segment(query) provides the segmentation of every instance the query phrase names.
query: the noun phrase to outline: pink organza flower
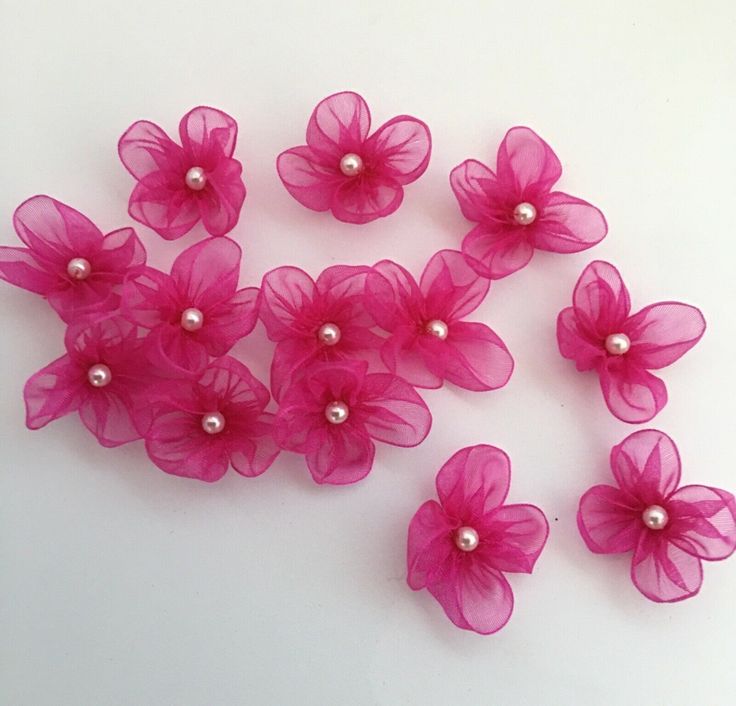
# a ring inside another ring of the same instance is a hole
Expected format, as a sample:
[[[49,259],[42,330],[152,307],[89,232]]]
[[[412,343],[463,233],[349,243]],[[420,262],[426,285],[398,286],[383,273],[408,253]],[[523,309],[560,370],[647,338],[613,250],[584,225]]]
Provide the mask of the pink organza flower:
[[[136,327],[120,316],[114,315],[99,319],[82,321],[69,327],[65,337],[66,354],[33,375],[25,384],[26,424],[29,429],[39,429],[52,421],[75,411],[79,413],[82,422],[104,447],[114,447],[140,438],[147,432],[151,419],[149,400],[150,379],[146,374],[143,348],[145,344]]]
[[[168,240],[176,239],[187,233],[201,220],[207,232],[215,237],[227,234],[237,223],[246,192],[241,176],[243,166],[233,156],[237,135],[237,124],[232,117],[214,108],[199,106],[187,113],[179,123],[180,146],[170,139],[160,127],[148,121],[139,121],[130,126],[118,142],[120,160],[137,181],[129,202],[129,213],[131,217],[149,227]]]
[[[476,273],[461,252],[444,250],[435,254],[426,265],[418,285],[410,273],[393,261],[385,260],[376,264],[366,283],[366,306],[380,326],[390,333],[381,350],[382,359],[389,370],[417,387],[438,388],[446,380],[466,389],[480,391],[496,389],[506,384],[513,370],[513,360],[503,341],[485,324],[463,321],[464,317],[480,305],[489,289],[490,282]]]
[[[150,332],[149,358],[157,368],[184,375],[201,373],[211,357],[218,357],[227,353],[238,340],[250,333],[257,320],[258,288],[237,289],[241,256],[240,247],[229,238],[209,238],[188,248],[178,256],[172,266],[170,276],[149,267],[139,276],[124,283],[123,311],[126,317]]]
[[[264,411],[271,397],[266,387],[252,375],[248,368],[232,357],[226,356],[212,362],[197,381],[168,383],[159,390],[154,419],[146,438],[146,449],[153,462],[167,473],[212,482],[220,479],[231,465],[242,475],[250,477],[260,475],[271,465],[279,452],[272,436],[273,414]]]
[[[428,434],[431,424],[431,415],[426,405],[413,388],[402,379],[387,373],[367,373],[367,363],[359,361],[344,361],[335,363],[317,363],[287,390],[281,403],[274,428],[276,441],[282,448],[305,455],[308,468],[316,483],[349,484],[364,478],[370,472],[375,452],[374,440],[398,446],[413,447],[421,443]]]
[[[97,227],[78,211],[48,196],[39,195],[29,199],[18,207],[13,218],[17,234],[27,247],[0,247],[0,279],[45,297],[65,322],[72,322],[80,317],[114,310],[119,306],[121,285],[126,274],[135,278],[146,262],[146,251],[132,228],[125,228],[103,235]]]
[[[338,265],[325,269],[314,282],[307,273],[295,267],[286,266],[275,269],[265,275],[262,282],[259,303],[259,313],[270,339],[277,343],[271,367],[271,389],[275,399],[279,401],[294,376],[315,361],[339,361],[354,357],[364,357],[371,351],[377,350],[383,340],[371,330],[376,324],[365,309],[365,280],[370,271],[369,267]]]
[[[484,634],[494,633],[507,624],[513,609],[513,592],[503,573],[531,573],[547,539],[548,524],[542,510],[531,504],[504,504],[510,486],[510,460],[502,450],[488,445],[476,445],[459,450],[442,467],[436,477],[436,487],[440,502],[429,500],[422,505],[412,519],[409,527],[407,559],[409,586],[414,590],[427,589],[441,605],[452,622],[461,628]]]
[[[591,552],[606,554],[632,552],[631,579],[640,592],[655,602],[675,602],[697,595],[702,583],[702,560],[724,560],[736,550],[736,502],[733,495],[717,488],[699,485],[679,486],[681,470],[679,454],[673,440],[661,431],[649,429],[635,432],[611,450],[611,467],[618,486],[594,485],[581,497],[577,519],[581,535]]]
[[[667,403],[667,391],[663,381],[647,371],[666,367],[678,359],[699,341],[705,330],[705,321],[700,310],[690,305],[669,301],[652,304],[632,315],[629,294],[618,270],[608,262],[594,261],[584,269],[573,291],[573,305],[560,312],[557,322],[558,346],[563,357],[574,360],[579,371],[597,370],[606,403],[613,414],[624,422],[641,423],[652,419]]]
[[[551,190],[562,174],[561,164],[549,145],[527,127],[514,127],[508,131],[498,150],[496,172],[476,160],[467,160],[451,171],[450,182],[464,217],[478,224],[466,235],[462,246],[463,252],[474,259],[481,274],[493,279],[500,279],[524,267],[531,259],[535,249],[561,253],[575,253],[591,247],[601,241],[607,233],[607,224],[601,211],[585,201],[562,192]]]
[[[331,211],[337,220],[357,224],[364,224],[397,211],[403,199],[403,187],[419,178],[427,168],[431,150],[431,137],[427,125],[418,119],[404,115],[394,117],[369,136],[371,121],[369,108],[362,97],[352,92],[342,92],[330,96],[319,103],[312,114],[307,127],[306,138],[307,144],[284,151],[277,159],[277,170],[284,185],[291,195],[304,206],[316,211]]]

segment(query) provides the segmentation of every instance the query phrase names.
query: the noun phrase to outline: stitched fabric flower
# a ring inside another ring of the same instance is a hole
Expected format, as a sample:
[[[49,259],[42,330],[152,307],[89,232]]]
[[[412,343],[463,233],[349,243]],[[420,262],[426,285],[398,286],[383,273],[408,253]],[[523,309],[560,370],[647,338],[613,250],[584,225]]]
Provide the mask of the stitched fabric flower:
[[[461,252],[444,250],[435,254],[426,265],[418,286],[410,273],[394,262],[385,259],[375,265],[366,285],[366,300],[368,309],[379,325],[390,333],[381,350],[382,359],[389,370],[416,386],[428,388],[440,387],[445,380],[470,390],[493,390],[506,384],[513,370],[513,359],[502,340],[485,324],[463,321],[464,317],[480,305],[489,289],[489,281],[476,273]]]
[[[655,602],[675,602],[697,595],[702,583],[702,560],[714,561],[728,558],[736,547],[736,502],[733,495],[717,488],[699,485],[679,486],[681,470],[680,458],[673,440],[661,431],[649,429],[635,432],[611,450],[611,466],[617,486],[595,485],[581,497],[577,519],[580,533],[591,552],[607,554],[632,552],[631,579],[641,593]]]
[[[271,369],[271,391],[278,401],[294,377],[314,361],[338,361],[356,357],[364,358],[381,345],[382,339],[372,331],[375,323],[365,309],[365,280],[370,271],[369,267],[338,265],[323,270],[315,282],[303,271],[295,267],[280,267],[266,274],[263,279],[259,301],[259,312],[270,340],[277,342]]]
[[[512,614],[514,597],[504,573],[531,573],[548,537],[548,524],[542,510],[531,504],[505,504],[510,484],[510,460],[502,450],[488,445],[476,445],[459,450],[442,467],[435,478],[439,502],[431,499],[422,505],[412,519],[409,527],[407,559],[409,586],[414,590],[427,589],[441,605],[450,620],[458,627],[484,634],[494,633],[506,624]]]
[[[593,261],[582,273],[573,291],[573,306],[562,310],[557,319],[557,337],[559,349],[563,357],[574,360],[579,371],[597,370],[606,403],[613,414],[621,420],[632,423],[646,422],[654,417],[667,402],[667,392],[664,382],[648,371],[666,367],[678,359],[699,341],[705,330],[705,321],[699,309],[683,303],[668,301],[652,304],[632,315],[629,293],[617,269],[607,262]]]
[[[431,139],[428,127],[418,119],[405,115],[394,117],[369,136],[371,121],[370,112],[363,98],[354,92],[342,92],[330,96],[319,103],[312,114],[307,127],[306,144],[285,151],[277,158],[277,169],[284,186],[295,199],[308,208],[317,211],[331,211],[337,220],[357,224],[364,224],[397,211],[403,199],[403,187],[419,178],[427,168],[431,150]]]
[[[149,359],[161,371],[168,369],[175,374],[200,374],[210,358],[225,355],[238,340],[250,333],[257,319],[258,288],[237,289],[241,255],[240,247],[229,238],[209,238],[188,248],[178,256],[172,266],[170,276],[149,267],[139,276],[126,282],[123,301],[124,313],[130,320],[150,331]]]
[[[198,381],[167,383],[159,392],[153,422],[146,438],[146,449],[153,462],[167,473],[211,482],[220,479],[231,464],[239,474],[250,477],[260,475],[269,467],[280,451],[272,438],[273,414],[264,411],[271,397],[266,387],[252,375],[248,368],[232,357],[226,356],[211,362]]]
[[[413,388],[401,378],[385,373],[368,373],[366,362],[344,361],[333,363],[318,363],[308,369],[304,375],[287,390],[278,411],[275,426],[275,438],[280,447],[305,455],[308,468],[316,483],[349,484],[364,478],[370,472],[375,452],[374,440],[404,447],[417,446],[427,435],[431,425],[431,415],[426,405]]]
[[[119,304],[121,286],[125,275],[136,277],[146,262],[146,251],[132,228],[124,228],[105,235],[88,219],[78,211],[48,196],[39,195],[29,199],[19,206],[13,216],[14,226],[19,237],[27,247],[0,247],[0,279],[45,297],[65,322],[71,322],[83,316],[115,310]]]
[[[237,135],[237,122],[227,114],[211,107],[199,106],[186,113],[179,125],[180,147],[157,125],[148,121],[139,121],[130,126],[119,141],[118,150],[121,161],[137,182],[129,200],[129,213],[131,217],[149,227],[167,240],[177,239],[187,233],[201,220],[206,231],[215,237],[227,234],[237,223],[246,192],[241,176],[242,164],[233,157]]]
[[[600,210],[583,200],[552,189],[562,174],[561,164],[549,145],[528,127],[514,127],[508,131],[498,150],[495,172],[477,160],[467,160],[451,171],[450,182],[464,216],[477,224],[464,238],[462,251],[473,259],[482,275],[495,279],[507,276],[524,267],[531,259],[535,249],[561,253],[575,253],[591,247],[601,241],[607,233],[607,224]]]
[[[148,429],[151,419],[148,396],[151,381],[146,372],[143,349],[144,343],[136,327],[119,316],[113,315],[102,319],[82,321],[69,327],[65,337],[66,354],[33,375],[25,384],[26,424],[29,429],[39,429],[54,420],[76,411],[82,422],[104,447],[114,447],[140,438]]]

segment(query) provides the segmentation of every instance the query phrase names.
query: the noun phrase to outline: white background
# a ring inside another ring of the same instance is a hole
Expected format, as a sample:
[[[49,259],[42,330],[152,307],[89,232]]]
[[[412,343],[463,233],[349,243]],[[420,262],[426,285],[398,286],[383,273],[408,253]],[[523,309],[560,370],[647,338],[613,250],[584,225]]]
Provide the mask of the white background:
[[[571,256],[538,254],[524,271],[495,284],[477,316],[503,336],[518,363],[510,384],[502,391],[479,394],[447,388],[425,394],[434,415],[433,432],[417,450],[380,446],[371,476],[349,488],[312,485],[302,459],[285,453],[263,477],[249,481],[232,472],[214,486],[169,476],[150,465],[140,443],[104,451],[72,416],[31,434],[23,425],[22,385],[27,377],[62,352],[62,324],[40,298],[6,285],[0,289],[0,704],[12,706],[279,706],[588,705],[732,705],[736,686],[736,560],[706,565],[704,587],[696,599],[669,606],[647,602],[629,582],[627,558],[589,554],[575,530],[576,499],[588,486],[608,480],[608,450],[633,430],[607,413],[593,375],[581,375],[557,353],[553,324],[583,266],[594,257],[612,260],[621,268],[637,307],[671,297],[702,307],[710,326],[702,343],[664,373],[671,400],[653,424],[673,436],[684,458],[683,480],[736,489],[734,440],[735,244],[733,212],[736,108],[736,9],[731,1],[501,2],[338,1],[48,2],[0,0],[1,243],[16,244],[10,221],[15,206],[34,193],[48,193],[89,215],[105,231],[132,224],[125,210],[133,182],[116,157],[116,139],[134,119],[149,118],[173,134],[183,113],[202,102],[227,110],[241,125],[236,155],[244,164],[248,196],[234,237],[245,247],[242,282],[255,285],[270,267],[295,263],[315,275],[329,263],[369,263],[390,256],[418,273],[435,249],[458,246],[467,229],[447,183],[449,170],[468,156],[492,163],[499,140],[511,125],[528,124],[550,142],[565,166],[559,187],[601,206],[611,226],[608,238],[594,250]],[[405,538],[408,521],[421,502],[433,496],[435,471],[457,448],[484,441],[508,451],[514,468],[510,500],[536,502],[550,518],[551,537],[533,575],[511,575],[517,608],[509,624],[496,636],[482,637],[455,629],[427,592],[413,594],[405,584]],[[389,219],[356,228],[302,208],[282,189],[273,163],[280,150],[302,143],[307,119],[318,99],[344,88],[363,93],[373,111],[374,127],[398,113],[414,114],[430,124],[435,148],[427,174],[407,190],[403,207]],[[261,327],[236,350],[258,375],[266,376],[269,349]],[[169,244],[139,227],[154,264],[164,267],[201,232]]]

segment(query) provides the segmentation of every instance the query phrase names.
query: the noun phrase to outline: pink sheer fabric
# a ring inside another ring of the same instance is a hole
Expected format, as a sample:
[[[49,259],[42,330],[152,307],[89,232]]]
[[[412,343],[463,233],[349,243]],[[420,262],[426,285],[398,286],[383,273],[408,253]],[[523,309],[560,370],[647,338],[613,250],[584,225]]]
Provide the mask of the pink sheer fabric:
[[[381,356],[388,369],[419,388],[438,388],[446,381],[469,390],[482,391],[497,389],[507,384],[513,369],[513,360],[503,341],[486,325],[462,320],[482,303],[489,289],[490,281],[478,275],[462,252],[443,250],[432,256],[425,268],[418,284],[407,270],[389,259],[376,263],[366,282],[366,306],[378,325],[390,333],[381,349]]]
[[[634,432],[611,451],[611,467],[617,485],[595,485],[581,497],[577,519],[581,535],[591,552],[606,554],[632,552],[631,579],[638,590],[649,599],[658,602],[676,602],[697,595],[702,583],[702,560],[714,561],[728,558],[736,548],[736,502],[733,495],[721,489],[699,485],[679,486],[681,466],[678,451],[672,439],[660,431],[650,429]],[[653,526],[652,517],[659,521]]]
[[[66,354],[33,375],[25,384],[26,424],[29,429],[39,429],[54,420],[76,411],[83,423],[104,447],[113,447],[141,438],[148,430],[151,420],[148,392],[151,381],[142,365],[144,340],[140,336],[138,329],[120,316],[112,315],[100,319],[83,321],[69,326],[65,338]]]
[[[232,239],[224,238],[209,238],[186,249],[176,258],[169,275],[148,267],[143,273],[125,282],[122,312],[128,319],[150,332],[147,352],[151,363],[162,373],[166,371],[175,376],[200,375],[210,358],[225,355],[237,341],[249,334],[256,323],[258,290],[254,287],[237,290],[242,250]]]
[[[409,527],[407,556],[408,584],[413,590],[428,589],[456,626],[482,634],[491,634],[501,629],[510,618],[514,602],[512,590],[504,573],[531,573],[547,539],[548,524],[542,510],[531,504],[505,504],[510,484],[510,460],[502,450],[488,445],[478,445],[461,449],[446,462],[437,475],[436,484],[439,501],[429,500],[422,505],[412,519]]]
[[[340,361],[353,358],[364,358],[381,345],[382,341],[372,330],[376,324],[365,308],[365,282],[371,268],[360,266],[335,265],[324,270],[314,282],[304,270],[291,266],[280,267],[267,273],[262,280],[259,302],[259,315],[265,326],[269,339],[277,343],[271,367],[271,389],[275,400],[280,400],[285,389],[312,363],[322,361]],[[332,327],[333,337],[324,336],[325,326]]]
[[[587,249],[601,241],[607,233],[607,223],[599,209],[583,200],[552,189],[562,174],[561,164],[549,145],[528,127],[514,127],[508,131],[499,148],[495,171],[475,160],[467,160],[451,171],[450,182],[464,217],[477,224],[466,236],[462,245],[463,252],[473,259],[480,274],[493,279],[503,278],[523,268],[531,259],[535,249],[561,253],[573,253]]]
[[[233,157],[237,135],[237,122],[222,111],[201,105],[187,113],[179,124],[180,147],[160,127],[148,121],[139,121],[130,126],[120,139],[118,149],[121,161],[137,182],[129,200],[129,213],[131,217],[149,227],[167,240],[179,239],[201,221],[208,234],[215,236],[225,235],[236,226],[246,192],[241,176],[242,164]]]
[[[409,384],[400,378],[386,373],[368,373],[366,362],[343,361],[330,363],[315,363],[285,393],[277,414],[274,430],[276,440],[281,448],[305,455],[307,466],[315,482],[339,485],[353,483],[365,477],[371,469],[375,453],[375,441],[403,447],[412,447],[421,443],[430,431],[431,415],[423,400]],[[336,405],[339,415],[330,416]]]
[[[119,305],[122,282],[126,275],[135,276],[142,270],[146,260],[146,253],[133,228],[124,228],[105,235],[88,219],[78,211],[48,196],[40,195],[32,197],[20,205],[14,213],[13,220],[17,234],[26,247],[0,247],[0,279],[44,297],[65,322],[72,322],[84,316],[114,311]]]
[[[427,168],[431,151],[431,137],[427,125],[418,119],[404,115],[393,118],[369,136],[371,124],[370,112],[363,98],[354,92],[340,92],[322,100],[313,111],[307,127],[306,144],[286,150],[277,158],[277,169],[284,186],[295,199],[308,208],[317,211],[331,211],[338,220],[355,224],[363,224],[389,215],[398,209],[403,199],[403,187],[419,178]]]
[[[146,436],[146,449],[151,460],[166,473],[212,482],[219,480],[231,465],[241,475],[252,477],[265,472],[280,452],[272,437],[273,414],[264,411],[270,399],[268,389],[253,376],[247,367],[232,357],[226,356],[212,362],[197,381],[169,383],[160,388],[152,424]]]
[[[665,367],[677,360],[700,340],[707,326],[700,309],[683,303],[668,301],[651,304],[632,316],[629,293],[618,270],[612,264],[595,260],[584,269],[573,291],[573,305],[560,312],[557,322],[557,337],[559,349],[563,357],[574,360],[579,371],[594,370],[598,373],[602,390],[607,406],[614,415],[627,423],[641,423],[651,420],[667,403],[667,392],[663,381],[648,371]],[[618,340],[623,342],[623,348],[612,346]]]

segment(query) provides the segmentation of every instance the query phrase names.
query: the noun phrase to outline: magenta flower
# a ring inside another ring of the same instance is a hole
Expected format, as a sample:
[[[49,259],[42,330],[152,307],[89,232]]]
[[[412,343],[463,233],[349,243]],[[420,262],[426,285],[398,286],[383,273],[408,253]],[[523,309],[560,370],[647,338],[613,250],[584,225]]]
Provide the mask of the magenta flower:
[[[362,97],[352,92],[341,92],[322,100],[313,111],[307,127],[306,138],[307,144],[284,151],[277,159],[277,169],[284,186],[295,199],[308,208],[317,211],[331,210],[336,219],[349,223],[364,224],[397,211],[403,199],[403,187],[419,178],[427,168],[431,150],[431,139],[428,127],[421,120],[405,115],[394,117],[369,136],[371,121],[369,108]]]
[[[421,443],[428,434],[431,424],[431,415],[426,405],[413,388],[401,378],[385,373],[368,373],[366,362],[344,361],[336,363],[317,363],[286,391],[277,415],[274,429],[276,441],[282,448],[305,455],[308,468],[316,483],[349,484],[364,478],[370,472],[375,452],[374,440],[398,446],[412,447]]]
[[[679,454],[673,440],[661,431],[649,429],[635,432],[611,450],[611,467],[618,486],[594,485],[581,497],[577,519],[581,535],[591,552],[606,554],[632,552],[631,579],[641,593],[655,602],[675,602],[697,595],[702,583],[702,560],[714,561],[728,558],[736,548],[736,502],[732,494],[717,488],[699,485],[679,486],[681,470]]]
[[[149,227],[167,240],[177,239],[187,233],[201,220],[206,231],[213,236],[224,236],[236,226],[246,192],[241,176],[243,166],[233,156],[237,135],[237,123],[228,115],[214,108],[199,106],[186,113],[179,125],[181,146],[172,141],[160,127],[148,121],[139,121],[130,126],[119,141],[118,150],[121,161],[138,182],[130,196],[129,213],[131,217]]]
[[[488,445],[476,445],[459,450],[441,468],[436,477],[436,487],[440,502],[429,500],[418,509],[409,526],[407,560],[409,585],[414,591],[426,588],[442,606],[450,620],[458,627],[484,634],[495,633],[506,624],[512,614],[514,597],[504,573],[531,573],[548,537],[548,522],[539,507],[528,504],[504,505],[510,485],[510,460],[502,450]]]
[[[162,371],[167,369],[176,374],[197,375],[203,371],[211,356],[218,357],[227,353],[237,341],[251,332],[257,320],[258,288],[237,289],[241,255],[240,247],[229,238],[209,238],[188,248],[177,257],[169,275],[147,267],[143,274],[126,282],[124,291],[123,312],[127,318],[150,331],[149,359]]]
[[[606,403],[613,414],[624,422],[640,423],[651,420],[667,403],[667,391],[663,381],[647,371],[666,367],[678,359],[699,341],[705,330],[705,321],[699,309],[689,305],[669,301],[652,304],[632,315],[629,294],[618,270],[608,262],[594,261],[584,269],[573,291],[573,305],[560,312],[557,322],[558,346],[563,357],[574,360],[579,371],[597,370]]]
[[[268,389],[253,376],[247,367],[232,357],[226,356],[212,362],[197,381],[168,383],[159,390],[153,422],[146,437],[146,449],[153,462],[167,473],[212,482],[220,479],[231,464],[239,474],[250,477],[260,475],[271,465],[279,452],[271,434],[274,415],[264,411],[270,399]]]
[[[303,271],[295,267],[279,267],[266,274],[262,282],[259,303],[259,312],[270,340],[277,342],[271,369],[271,389],[275,399],[280,400],[284,391],[291,383],[293,377],[315,361],[339,361],[354,357],[364,358],[381,345],[382,339],[372,332],[375,323],[365,308],[365,280],[370,271],[368,267],[337,265],[325,269],[315,282]]]
[[[33,375],[25,384],[26,424],[29,429],[39,429],[54,420],[77,410],[82,422],[104,447],[114,447],[140,438],[147,432],[151,417],[148,401],[148,392],[151,382],[145,373],[143,341],[136,327],[119,316],[110,316],[100,319],[80,322],[69,327],[65,337],[66,354]]]
[[[115,310],[119,306],[121,285],[126,274],[133,277],[140,272],[146,262],[146,251],[132,228],[125,228],[103,235],[97,227],[78,211],[48,196],[34,196],[23,203],[16,209],[13,219],[17,234],[27,247],[0,247],[0,279],[45,297],[65,322],[71,322],[81,317]]]
[[[480,305],[489,289],[490,282],[477,274],[460,251],[443,250],[435,254],[426,265],[418,286],[410,273],[393,261],[385,260],[376,264],[366,283],[366,301],[368,309],[380,326],[390,333],[381,350],[382,359],[389,370],[417,387],[438,388],[446,380],[466,389],[479,391],[497,389],[506,384],[513,370],[513,359],[502,340],[485,324],[463,321],[464,317]]]
[[[451,171],[450,182],[464,217],[478,224],[466,235],[462,245],[463,252],[476,261],[479,273],[495,280],[511,274],[527,265],[536,249],[560,253],[575,253],[591,247],[601,241],[607,233],[607,224],[600,210],[583,200],[558,191],[550,191],[562,174],[561,164],[549,145],[527,127],[514,127],[508,131],[498,150],[496,172],[475,160],[467,160]]]

